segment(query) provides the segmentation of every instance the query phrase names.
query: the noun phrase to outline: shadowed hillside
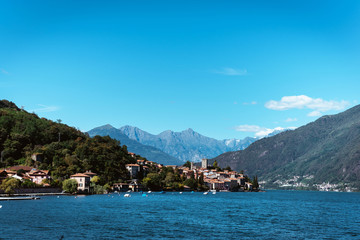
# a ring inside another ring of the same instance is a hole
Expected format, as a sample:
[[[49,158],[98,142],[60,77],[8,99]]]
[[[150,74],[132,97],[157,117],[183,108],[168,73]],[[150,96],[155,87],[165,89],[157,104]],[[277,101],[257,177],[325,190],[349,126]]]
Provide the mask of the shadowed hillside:
[[[310,184],[328,182],[336,184],[344,184],[349,183],[353,186],[359,187],[360,173],[360,104],[342,113],[336,115],[324,116],[315,121],[295,130],[284,132],[272,137],[262,139],[252,144],[246,150],[225,153],[211,160],[216,160],[220,166],[229,166],[237,170],[243,170],[250,175],[258,175],[260,179],[266,180],[269,186],[273,186],[288,179],[298,176]]]

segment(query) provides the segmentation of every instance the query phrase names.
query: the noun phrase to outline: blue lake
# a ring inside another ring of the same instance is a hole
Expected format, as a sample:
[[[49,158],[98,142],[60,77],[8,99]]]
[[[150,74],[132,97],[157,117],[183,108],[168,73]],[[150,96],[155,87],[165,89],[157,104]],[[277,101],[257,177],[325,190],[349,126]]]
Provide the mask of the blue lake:
[[[59,196],[44,196],[40,200],[26,201],[0,201],[0,239],[62,239],[137,239],[288,239],[360,239],[360,193],[319,192],[299,191],[269,191],[261,193],[221,193],[204,195],[200,193],[169,193],[164,194],[152,193],[145,197],[140,193],[132,193],[130,198],[126,198],[121,194],[85,196]]]

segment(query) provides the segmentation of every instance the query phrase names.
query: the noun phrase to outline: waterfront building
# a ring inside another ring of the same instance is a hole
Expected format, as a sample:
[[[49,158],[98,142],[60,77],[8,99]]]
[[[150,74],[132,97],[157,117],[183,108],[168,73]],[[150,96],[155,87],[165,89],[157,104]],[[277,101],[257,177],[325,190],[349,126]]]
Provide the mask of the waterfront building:
[[[38,170],[34,169],[30,171],[28,175],[30,176],[32,182],[33,182],[37,184],[42,184],[42,181],[46,179],[50,179],[49,170]]]
[[[72,176],[71,174],[70,179],[75,179],[77,181],[78,185],[77,189],[79,193],[80,192],[89,193],[90,191],[90,178],[92,178],[88,175],[83,173],[78,173],[73,175]]]

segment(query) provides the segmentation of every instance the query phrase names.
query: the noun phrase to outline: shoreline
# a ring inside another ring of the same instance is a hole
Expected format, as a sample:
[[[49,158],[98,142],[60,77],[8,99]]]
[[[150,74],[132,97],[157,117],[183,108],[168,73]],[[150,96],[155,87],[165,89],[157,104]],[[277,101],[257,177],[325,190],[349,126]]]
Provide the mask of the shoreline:
[[[13,197],[30,196],[48,196],[65,195],[70,195],[72,194],[64,193],[21,193],[17,194],[0,194],[0,197],[11,197],[9,198]]]

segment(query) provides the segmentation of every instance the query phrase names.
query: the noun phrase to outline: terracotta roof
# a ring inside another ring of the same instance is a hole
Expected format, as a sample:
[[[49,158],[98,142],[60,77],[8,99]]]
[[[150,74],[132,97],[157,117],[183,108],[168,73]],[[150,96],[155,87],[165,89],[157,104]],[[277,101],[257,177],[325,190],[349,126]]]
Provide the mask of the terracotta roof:
[[[76,173],[76,174],[69,176],[72,177],[89,177],[91,176],[81,173]]]
[[[13,171],[6,169],[2,169],[4,170],[0,170],[0,173],[5,172],[8,174],[15,174],[16,172],[17,171]]]
[[[33,167],[18,165],[19,166],[14,166],[7,168],[12,171],[17,171],[21,169],[23,169],[25,171],[30,171],[34,168]]]
[[[90,171],[87,171],[82,174],[84,174],[90,176],[96,176],[97,174]]]
[[[46,174],[46,176],[49,172],[49,170],[38,170],[35,169],[31,170],[29,174],[32,175],[41,175]]]
[[[135,166],[139,167],[139,165],[137,164],[127,164],[124,166]]]

